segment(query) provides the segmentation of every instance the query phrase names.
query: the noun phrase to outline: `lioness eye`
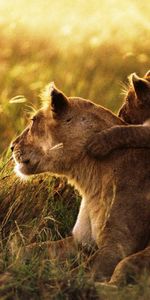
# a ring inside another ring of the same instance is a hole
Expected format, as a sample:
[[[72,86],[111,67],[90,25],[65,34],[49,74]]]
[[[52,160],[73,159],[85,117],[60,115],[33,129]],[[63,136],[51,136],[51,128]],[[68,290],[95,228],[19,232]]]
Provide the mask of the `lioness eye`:
[[[71,118],[69,118],[65,120],[67,121],[66,122],[70,123],[69,122],[73,119]]]

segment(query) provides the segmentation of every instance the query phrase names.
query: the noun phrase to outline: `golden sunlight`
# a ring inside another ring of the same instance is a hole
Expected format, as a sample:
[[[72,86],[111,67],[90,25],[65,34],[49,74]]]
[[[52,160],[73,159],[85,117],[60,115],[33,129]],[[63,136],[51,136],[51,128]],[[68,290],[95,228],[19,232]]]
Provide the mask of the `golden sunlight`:
[[[103,1],[95,0],[75,0],[77,1],[63,0],[56,1],[48,0],[34,0],[30,1],[22,0],[10,0],[8,1],[0,0],[0,23],[1,41],[0,64],[0,116],[3,114],[5,122],[0,118],[0,132],[2,132],[2,141],[0,144],[0,152],[4,149],[16,131],[20,131],[24,127],[26,120],[25,113],[24,113],[26,105],[36,106],[40,101],[39,94],[43,94],[41,89],[52,80],[69,95],[79,95],[83,97],[92,99],[98,103],[108,107],[116,112],[122,101],[120,95],[122,83],[126,81],[129,74],[135,72],[139,72],[142,76],[149,68],[149,55],[150,21],[149,23],[150,2],[138,0],[107,0]]]
[[[89,39],[89,43],[94,47],[105,41],[118,40],[126,50],[130,50],[135,39],[143,38],[142,34],[144,30],[150,30],[149,14],[150,8],[150,1],[141,2],[140,0],[129,1],[131,0],[124,1],[122,0],[107,0],[103,1],[93,0],[86,1],[82,0],[71,1],[67,0],[61,0],[57,1],[47,0],[44,1],[40,0],[27,2],[26,0],[10,0],[8,1],[0,0],[0,9],[1,13],[0,22],[1,26],[7,26],[5,29],[7,34],[11,37],[15,31],[20,29],[25,28],[31,31],[32,30],[36,36],[43,35],[47,37],[47,38],[52,36],[59,40],[61,44],[68,45],[72,43],[80,43],[83,39],[85,37]],[[131,43],[127,45],[127,41]]]

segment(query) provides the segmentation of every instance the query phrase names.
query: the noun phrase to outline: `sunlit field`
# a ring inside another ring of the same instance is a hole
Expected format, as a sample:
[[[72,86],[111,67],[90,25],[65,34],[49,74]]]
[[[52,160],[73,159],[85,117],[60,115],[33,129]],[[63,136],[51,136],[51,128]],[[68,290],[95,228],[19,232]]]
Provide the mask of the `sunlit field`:
[[[40,107],[42,102],[41,95],[45,86],[52,81],[69,96],[78,96],[92,100],[110,109],[116,113],[124,98],[122,91],[124,86],[128,82],[127,76],[136,71],[142,77],[150,67],[150,1],[132,0],[101,0],[78,0],[74,1],[64,0],[55,1],[49,0],[34,0],[30,1],[24,0],[0,0],[0,151],[1,157],[0,168],[1,172],[0,181],[0,291],[1,299],[122,299],[148,299],[149,291],[148,278],[144,277],[142,282],[136,287],[128,287],[120,291],[103,289],[97,290],[91,278],[84,273],[84,258],[79,257],[80,265],[77,276],[73,277],[72,272],[76,266],[76,262],[66,262],[62,265],[56,265],[42,257],[41,254],[24,259],[20,254],[21,246],[32,242],[63,237],[69,234],[75,221],[80,200],[79,195],[70,186],[66,186],[66,182],[50,178],[46,176],[36,176],[28,183],[21,183],[13,173],[13,163],[9,161],[10,155],[8,148],[12,139],[19,134],[28,122],[29,115],[32,110]]]
[[[39,95],[42,89],[48,82],[53,81],[68,95],[76,95],[91,99],[111,109],[116,112],[122,101],[121,91],[122,87],[121,83],[126,81],[129,74],[135,71],[143,75],[145,71],[149,68],[149,48],[150,26],[149,17],[150,5],[149,1],[121,1],[117,0],[95,1],[71,1],[67,0],[53,1],[48,0],[42,1],[4,1],[0,0],[0,30],[1,34],[0,69],[0,131],[1,135],[0,152],[4,151],[9,144],[11,140],[24,126],[26,122],[28,106],[32,104],[38,107],[39,103]],[[15,102],[11,103],[11,99],[18,95],[22,95],[21,99]]]

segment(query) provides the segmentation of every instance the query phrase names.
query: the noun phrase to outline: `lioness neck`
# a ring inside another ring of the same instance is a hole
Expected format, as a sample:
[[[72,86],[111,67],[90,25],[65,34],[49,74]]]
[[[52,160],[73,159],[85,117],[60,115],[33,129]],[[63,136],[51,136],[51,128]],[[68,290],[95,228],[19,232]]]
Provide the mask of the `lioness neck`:
[[[90,159],[86,156],[81,158],[76,167],[73,167],[71,174],[69,177],[69,181],[75,186],[80,193],[82,197],[81,205],[80,208],[76,223],[73,229],[72,233],[74,238],[77,243],[84,245],[84,244],[90,246],[95,245],[96,240],[95,238],[95,234],[93,231],[93,224],[92,220],[95,213],[100,207],[100,202],[99,204],[100,199],[101,189],[101,170],[100,163]]]
[[[100,193],[101,189],[101,169],[100,162],[99,162],[92,158],[92,159],[85,155],[84,157],[82,156],[76,165],[72,166],[71,172],[68,175],[69,182],[74,185],[83,197],[87,199],[91,199],[97,195],[94,195]]]

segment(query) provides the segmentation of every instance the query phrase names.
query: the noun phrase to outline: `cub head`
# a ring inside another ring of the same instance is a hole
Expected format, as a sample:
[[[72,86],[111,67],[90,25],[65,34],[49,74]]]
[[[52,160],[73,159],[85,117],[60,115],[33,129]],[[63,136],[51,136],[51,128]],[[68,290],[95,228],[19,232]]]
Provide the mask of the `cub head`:
[[[130,83],[129,88],[127,94],[125,98],[125,101],[118,114],[122,119],[128,123],[133,124],[141,124],[145,121],[150,118],[150,71],[148,71],[143,78],[141,78],[134,73],[129,76],[129,81]]]
[[[45,107],[41,108],[34,116],[25,130],[12,143],[11,147],[16,165],[16,171],[21,174],[26,175],[35,174],[45,172],[49,172],[60,175],[67,175],[70,170],[76,163],[76,167],[86,153],[85,146],[87,141],[94,132],[110,127],[114,118],[110,112],[101,107],[96,105],[90,101],[79,98],[65,96],[62,92],[55,87],[53,83],[50,86],[50,97],[49,104]]]

